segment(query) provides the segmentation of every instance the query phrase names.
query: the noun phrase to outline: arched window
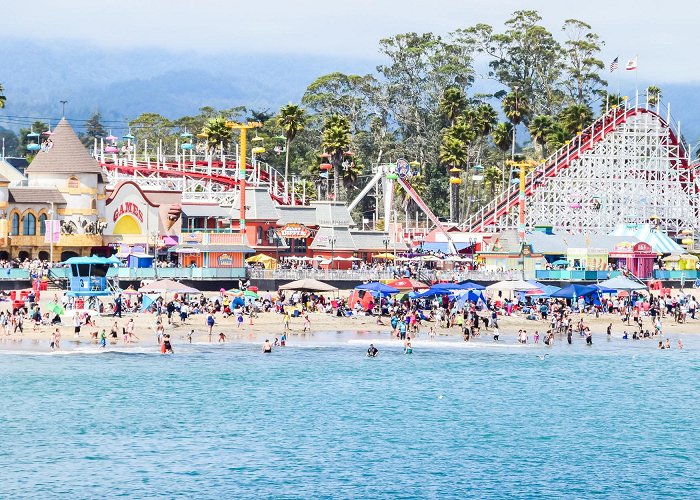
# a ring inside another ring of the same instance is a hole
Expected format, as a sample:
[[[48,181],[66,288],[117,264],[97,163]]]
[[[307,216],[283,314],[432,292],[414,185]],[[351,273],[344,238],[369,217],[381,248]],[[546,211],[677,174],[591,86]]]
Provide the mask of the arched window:
[[[28,236],[34,236],[36,233],[36,218],[34,214],[28,212],[23,218],[23,235]]]
[[[19,235],[20,219],[20,215],[16,212],[12,214],[11,221],[11,236],[15,236]]]
[[[46,231],[46,226],[45,222],[47,219],[47,215],[43,212],[39,217],[39,231],[40,235],[44,236]]]
[[[261,226],[257,226],[257,243],[258,245],[262,245],[263,241],[263,230]]]

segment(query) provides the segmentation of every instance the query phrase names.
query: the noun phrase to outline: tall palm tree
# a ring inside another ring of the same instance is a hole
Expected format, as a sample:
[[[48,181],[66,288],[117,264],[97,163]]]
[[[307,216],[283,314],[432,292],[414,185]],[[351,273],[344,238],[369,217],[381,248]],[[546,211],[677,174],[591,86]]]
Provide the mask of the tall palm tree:
[[[498,122],[498,113],[489,103],[483,103],[476,108],[475,119],[475,129],[478,135],[484,137],[490,134],[496,126]]]
[[[659,102],[662,95],[661,89],[657,86],[649,86],[646,91],[647,91],[647,101],[650,106],[656,106]]]
[[[297,105],[291,104],[282,107],[277,117],[277,123],[283,130],[284,135],[286,139],[285,158],[285,166],[284,175],[285,189],[287,189],[289,162],[290,147],[291,143],[300,132],[304,129],[306,121],[306,117],[304,109]]]
[[[229,143],[232,136],[232,129],[226,126],[227,121],[224,116],[218,116],[208,120],[202,132],[206,135],[207,145],[207,149],[210,151],[214,151],[222,142],[226,147]]]
[[[491,198],[495,198],[496,190],[497,186],[500,186],[503,181],[503,172],[496,166],[491,166],[486,168],[484,172],[484,181],[489,187]]]
[[[467,101],[466,96],[460,88],[456,87],[447,87],[445,90],[442,98],[439,103],[439,109],[448,120],[453,127],[457,118],[467,107]]]
[[[6,97],[4,94],[4,88],[2,83],[0,83],[0,108],[4,108],[5,106],[6,101]]]
[[[508,122],[502,122],[497,124],[491,134],[492,139],[497,148],[501,150],[503,154],[503,179],[505,176],[505,166],[506,154],[513,144],[513,125]]]
[[[547,133],[546,140],[547,147],[551,150],[556,150],[563,146],[566,142],[566,141],[570,139],[570,135],[560,122],[556,121],[551,125],[549,132]]]
[[[338,199],[339,187],[341,173],[340,169],[343,161],[344,152],[348,150],[351,141],[350,126],[348,119],[339,115],[333,115],[325,122],[322,134],[322,148],[331,155],[331,162],[334,171],[333,186],[335,198]]]
[[[503,97],[502,105],[505,116],[513,126],[512,156],[514,156],[515,145],[516,141],[516,129],[518,125],[522,123],[527,124],[531,113],[531,108],[529,103],[524,95],[518,93],[517,89]]]
[[[559,115],[559,120],[564,129],[572,136],[593,122],[593,111],[587,104],[572,104],[561,111]]]
[[[538,115],[533,118],[528,125],[529,131],[538,156],[543,156],[544,154],[543,150],[546,143],[547,134],[549,133],[553,123],[552,117],[547,115]]]

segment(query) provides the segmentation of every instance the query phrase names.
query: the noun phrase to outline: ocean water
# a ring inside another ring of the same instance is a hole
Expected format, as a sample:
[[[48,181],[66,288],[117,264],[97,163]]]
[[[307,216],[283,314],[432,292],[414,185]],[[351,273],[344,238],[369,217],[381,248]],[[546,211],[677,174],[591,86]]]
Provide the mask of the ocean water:
[[[465,344],[456,340],[417,341],[414,355],[403,355],[398,341],[379,340],[380,356],[374,360],[363,357],[367,346],[378,334],[329,333],[302,340],[291,338],[289,346],[263,356],[257,343],[175,345],[175,356],[161,356],[154,347],[100,351],[93,345],[57,354],[39,353],[19,347],[0,353],[0,498],[130,498],[320,498],[452,498],[697,498],[700,490],[700,448],[699,413],[700,339],[684,336],[685,350],[656,350],[656,342],[597,338],[589,348],[578,337],[572,347],[558,341],[553,348],[509,343],[494,345],[486,340]]]

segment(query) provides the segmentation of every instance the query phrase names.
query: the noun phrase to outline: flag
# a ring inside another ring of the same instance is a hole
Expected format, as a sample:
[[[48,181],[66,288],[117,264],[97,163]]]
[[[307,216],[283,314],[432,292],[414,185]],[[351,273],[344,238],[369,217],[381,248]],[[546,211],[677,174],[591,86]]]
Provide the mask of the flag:
[[[46,219],[45,222],[45,243],[58,243],[60,238],[60,220],[50,220]]]
[[[638,69],[637,68],[637,56],[634,57],[636,58],[631,59],[628,61],[625,69],[629,71]]]
[[[611,73],[617,70],[618,69],[618,65],[619,57],[616,57],[611,63],[609,68]]]

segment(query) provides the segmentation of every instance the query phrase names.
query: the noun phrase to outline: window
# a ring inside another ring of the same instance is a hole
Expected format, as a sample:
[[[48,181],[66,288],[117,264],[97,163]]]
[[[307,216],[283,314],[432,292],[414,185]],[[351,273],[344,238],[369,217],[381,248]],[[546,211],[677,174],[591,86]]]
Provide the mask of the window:
[[[261,226],[257,226],[257,245],[262,245],[263,243],[263,229]]]
[[[19,231],[20,219],[19,214],[15,212],[15,213],[12,214],[11,221],[11,235],[15,236],[19,235]]]
[[[29,213],[23,217],[23,235],[30,236],[34,236],[36,233],[36,218],[33,214]]]
[[[74,176],[73,176],[68,179],[68,188],[75,189],[79,188],[80,186],[80,182],[78,178]]]
[[[45,222],[47,219],[47,215],[44,213],[39,216],[39,227],[40,235],[44,236],[46,231],[46,226]]]

